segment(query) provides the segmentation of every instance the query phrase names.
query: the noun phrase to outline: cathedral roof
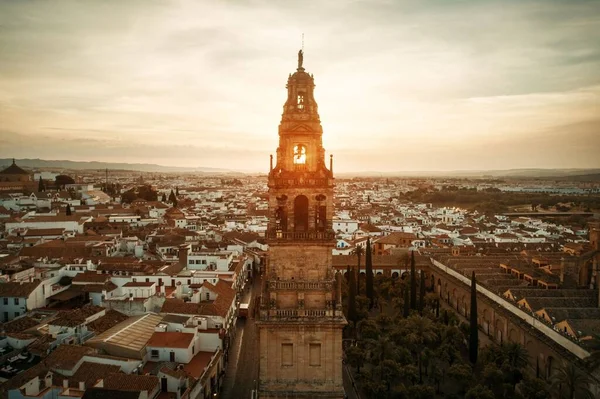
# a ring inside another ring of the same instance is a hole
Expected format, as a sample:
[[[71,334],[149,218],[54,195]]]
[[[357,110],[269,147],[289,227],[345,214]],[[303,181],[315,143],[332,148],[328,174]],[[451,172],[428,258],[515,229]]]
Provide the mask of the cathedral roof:
[[[5,174],[16,175],[20,174],[25,175],[29,175],[29,173],[23,169],[16,165],[14,158],[13,160],[13,164],[8,167],[0,172],[0,174]]]

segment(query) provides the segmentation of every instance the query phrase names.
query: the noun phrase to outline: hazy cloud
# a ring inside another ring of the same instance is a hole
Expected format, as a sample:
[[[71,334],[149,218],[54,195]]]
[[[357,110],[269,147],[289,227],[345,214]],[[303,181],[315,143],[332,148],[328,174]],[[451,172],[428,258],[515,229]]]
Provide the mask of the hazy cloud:
[[[264,170],[277,145],[277,129],[285,96],[286,75],[294,70],[302,31],[306,33],[305,66],[315,76],[326,149],[336,154],[337,170],[376,170],[473,169],[525,167],[600,167],[591,149],[600,145],[597,116],[600,92],[600,50],[595,41],[600,25],[600,1],[398,1],[223,1],[55,1],[0,1],[0,157],[30,157],[133,162],[154,162],[182,166],[206,166]]]

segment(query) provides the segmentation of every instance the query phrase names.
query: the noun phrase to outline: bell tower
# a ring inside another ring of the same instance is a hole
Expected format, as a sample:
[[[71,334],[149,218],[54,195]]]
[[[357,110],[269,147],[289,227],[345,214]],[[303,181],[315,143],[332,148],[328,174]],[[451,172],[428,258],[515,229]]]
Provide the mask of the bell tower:
[[[344,394],[342,378],[342,329],[347,323],[342,313],[341,298],[341,276],[332,269],[332,249],[335,245],[335,235],[332,229],[333,203],[333,185],[332,160],[328,170],[325,160],[325,151],[322,145],[322,128],[314,95],[314,77],[306,72],[303,66],[303,51],[299,50],[297,71],[287,78],[287,96],[279,129],[279,141],[276,164],[272,160],[268,179],[269,197],[269,221],[266,235],[269,246],[269,251],[262,289],[258,326],[260,345],[259,393],[261,398],[289,397],[302,398],[342,398]]]

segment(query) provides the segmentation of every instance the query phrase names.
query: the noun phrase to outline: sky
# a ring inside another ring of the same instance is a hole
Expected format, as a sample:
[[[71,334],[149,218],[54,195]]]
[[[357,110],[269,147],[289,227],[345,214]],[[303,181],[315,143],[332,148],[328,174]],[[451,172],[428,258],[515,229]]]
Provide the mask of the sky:
[[[375,0],[363,1],[341,0],[219,0],[87,0],[0,0],[0,158],[30,158],[142,163],[190,167],[212,167],[265,172],[278,144],[278,126],[287,94],[285,86],[289,72],[294,72],[304,32],[304,68],[314,75],[325,149],[334,155],[335,171],[437,171],[530,168],[600,168],[600,0],[501,0]]]

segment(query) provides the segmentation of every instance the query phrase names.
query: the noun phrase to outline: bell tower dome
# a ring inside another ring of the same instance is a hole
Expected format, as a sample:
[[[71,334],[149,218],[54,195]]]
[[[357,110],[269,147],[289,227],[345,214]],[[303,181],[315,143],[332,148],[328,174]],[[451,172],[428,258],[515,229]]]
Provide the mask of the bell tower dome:
[[[322,144],[322,136],[323,132],[318,111],[318,106],[314,98],[314,79],[312,75],[305,72],[303,65],[303,53],[301,49],[298,55],[298,69],[288,77],[287,86],[287,99],[284,105],[279,131],[280,142],[277,151],[277,163],[276,170],[290,171],[305,170],[312,171],[325,170],[325,156]]]

